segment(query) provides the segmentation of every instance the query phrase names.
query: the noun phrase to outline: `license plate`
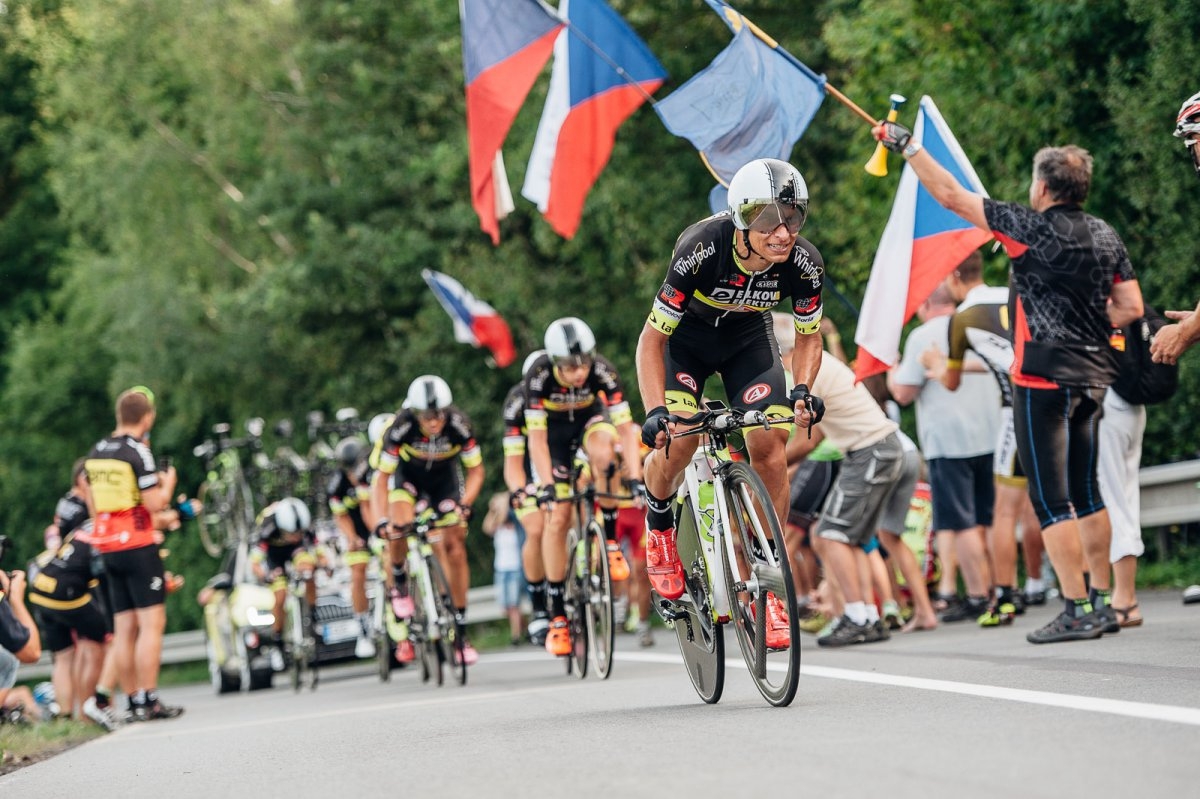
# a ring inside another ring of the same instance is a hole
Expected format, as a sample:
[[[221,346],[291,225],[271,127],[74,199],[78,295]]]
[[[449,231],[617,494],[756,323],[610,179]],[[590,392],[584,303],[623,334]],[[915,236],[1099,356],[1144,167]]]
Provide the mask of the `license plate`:
[[[343,619],[324,624],[322,630],[322,639],[326,644],[339,643],[357,638],[360,630],[359,622],[355,619]]]

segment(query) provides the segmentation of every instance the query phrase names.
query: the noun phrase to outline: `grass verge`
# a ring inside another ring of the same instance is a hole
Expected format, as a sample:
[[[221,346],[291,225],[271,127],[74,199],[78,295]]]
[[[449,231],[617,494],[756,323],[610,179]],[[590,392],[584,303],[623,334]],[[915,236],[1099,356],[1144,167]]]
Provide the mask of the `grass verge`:
[[[91,723],[68,720],[57,720],[48,723],[6,724],[0,727],[0,775],[4,774],[51,757],[86,741],[105,734],[101,728]]]

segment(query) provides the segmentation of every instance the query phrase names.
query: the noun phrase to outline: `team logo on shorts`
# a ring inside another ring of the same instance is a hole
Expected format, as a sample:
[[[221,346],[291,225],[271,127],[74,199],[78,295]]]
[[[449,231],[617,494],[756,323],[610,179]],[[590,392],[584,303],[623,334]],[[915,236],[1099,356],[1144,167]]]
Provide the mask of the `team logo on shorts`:
[[[163,578],[156,576],[152,578],[150,585],[150,589],[153,593],[162,590],[163,584]]]
[[[681,372],[676,374],[676,380],[681,384],[689,388],[694,392],[698,390],[698,385],[694,378],[690,375],[686,373]]]
[[[764,383],[758,383],[748,387],[743,393],[742,398],[743,403],[747,405],[753,405],[771,393],[770,386]]]

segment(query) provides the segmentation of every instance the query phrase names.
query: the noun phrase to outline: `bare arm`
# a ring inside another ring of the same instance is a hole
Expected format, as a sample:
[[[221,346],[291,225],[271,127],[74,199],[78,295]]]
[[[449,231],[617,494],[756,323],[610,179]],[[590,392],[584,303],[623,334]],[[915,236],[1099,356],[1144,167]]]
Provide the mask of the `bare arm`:
[[[1194,311],[1165,311],[1166,316],[1177,321],[1177,323],[1163,326],[1154,337],[1151,347],[1152,359],[1157,363],[1174,364],[1185,351],[1200,338],[1200,303]]]
[[[25,575],[23,571],[14,571],[10,577],[6,574],[0,577],[0,589],[6,598],[14,618],[29,631],[29,638],[21,649],[13,653],[21,663],[31,664],[37,661],[42,654],[39,630],[24,602],[25,588]]]
[[[791,358],[791,370],[793,378],[795,384],[803,384],[811,387],[815,381],[820,367],[823,349],[822,344],[822,339],[819,333],[803,334],[797,331]]]
[[[887,387],[889,392],[898,404],[902,406],[906,406],[912,403],[920,392],[922,386],[898,383],[895,379],[894,370],[887,372]]]
[[[470,467],[466,470],[462,500],[462,505],[469,507],[473,506],[480,494],[484,481],[484,468],[482,462]]]
[[[820,425],[814,425],[812,436],[796,434],[792,436],[786,445],[785,452],[788,466],[790,467],[805,459],[819,444],[826,437]]]
[[[921,182],[938,203],[980,229],[991,232],[984,211],[983,196],[964,188],[951,173],[943,167],[923,149],[907,159]]]
[[[636,365],[639,388],[646,411],[665,405],[665,353],[668,337],[647,323],[643,328],[639,337],[636,353]]]
[[[510,492],[525,488],[529,482],[525,472],[523,455],[512,454],[505,456],[504,461],[503,474],[505,486]]]
[[[1114,327],[1123,327],[1140,318],[1144,313],[1143,297],[1137,280],[1114,283],[1110,297],[1110,302],[1107,308],[1109,318]]]

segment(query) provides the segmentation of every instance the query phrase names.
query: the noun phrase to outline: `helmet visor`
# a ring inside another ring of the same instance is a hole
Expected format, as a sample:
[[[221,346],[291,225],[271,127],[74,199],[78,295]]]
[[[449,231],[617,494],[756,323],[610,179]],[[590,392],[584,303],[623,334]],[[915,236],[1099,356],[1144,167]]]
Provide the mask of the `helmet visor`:
[[[590,368],[593,362],[593,355],[586,353],[574,353],[570,355],[552,358],[554,365],[560,369],[566,369],[571,370],[586,367]]]
[[[761,233],[771,233],[781,225],[785,225],[790,235],[798,233],[805,221],[807,209],[807,203],[790,204],[773,201],[756,201],[742,204],[739,209],[741,217],[749,229]]]

